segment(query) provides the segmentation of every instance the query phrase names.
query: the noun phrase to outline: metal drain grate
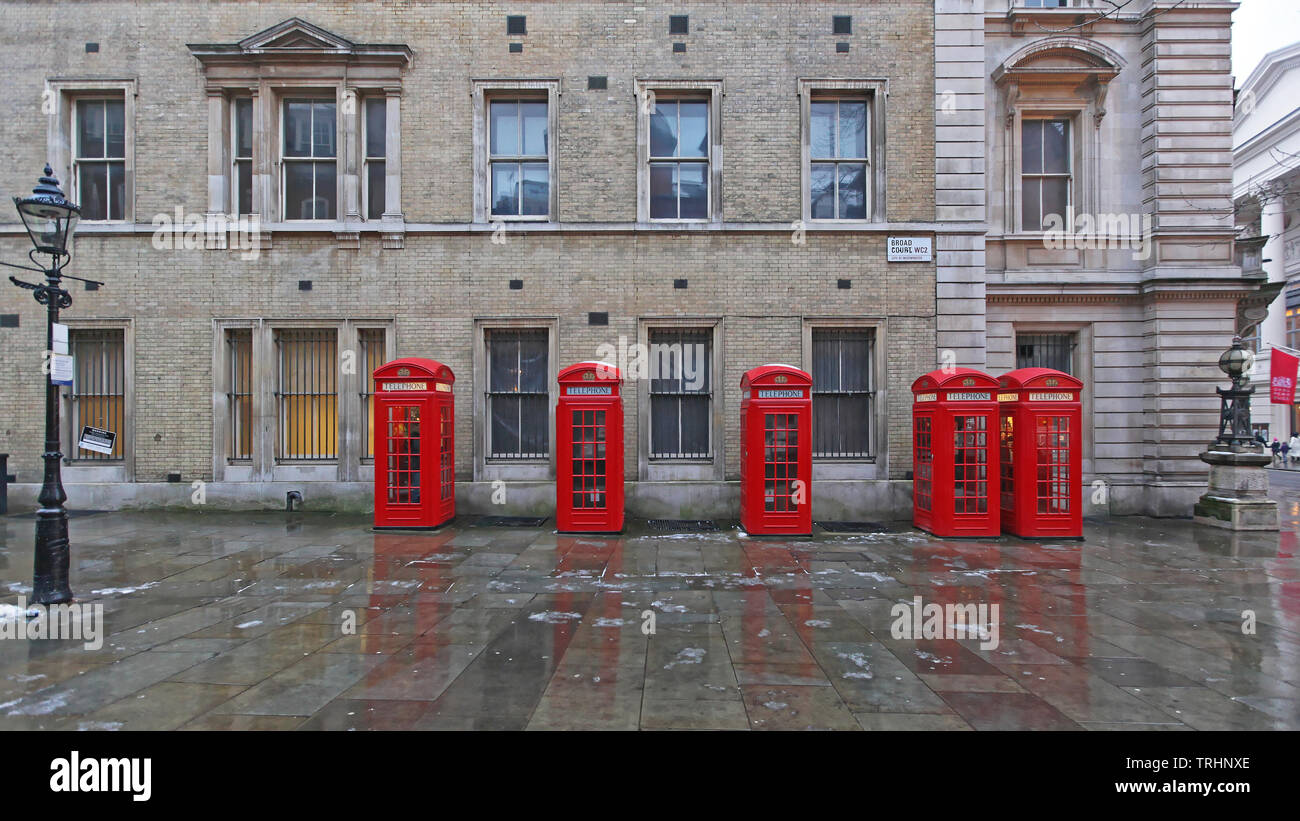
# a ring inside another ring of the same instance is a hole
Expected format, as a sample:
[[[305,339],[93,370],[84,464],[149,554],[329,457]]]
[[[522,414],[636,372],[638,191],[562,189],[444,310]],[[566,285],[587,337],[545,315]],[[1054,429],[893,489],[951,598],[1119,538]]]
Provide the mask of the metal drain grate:
[[[814,523],[824,531],[832,533],[883,533],[890,532],[890,528],[884,524],[873,522],[827,521],[818,521]]]
[[[651,519],[646,522],[650,529],[661,531],[686,532],[710,532],[719,530],[717,523],[712,520],[687,520],[665,519]]]
[[[501,516],[484,516],[474,522],[473,526],[478,527],[539,527],[546,522],[548,517],[523,517]]]

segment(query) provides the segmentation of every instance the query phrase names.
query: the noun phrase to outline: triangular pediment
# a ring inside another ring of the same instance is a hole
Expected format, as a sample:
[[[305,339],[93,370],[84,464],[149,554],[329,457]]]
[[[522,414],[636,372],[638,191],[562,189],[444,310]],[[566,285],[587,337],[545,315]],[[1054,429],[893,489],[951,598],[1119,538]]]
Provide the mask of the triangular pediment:
[[[331,51],[349,51],[353,49],[353,43],[326,30],[298,18],[292,18],[277,25],[257,33],[239,42],[239,47],[246,51],[275,50]]]

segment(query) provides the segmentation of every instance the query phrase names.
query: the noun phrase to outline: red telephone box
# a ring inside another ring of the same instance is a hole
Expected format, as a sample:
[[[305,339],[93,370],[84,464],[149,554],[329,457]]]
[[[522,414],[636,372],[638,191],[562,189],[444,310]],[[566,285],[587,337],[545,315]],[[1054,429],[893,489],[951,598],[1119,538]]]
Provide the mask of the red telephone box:
[[[560,391],[556,413],[557,471],[557,527],[560,532],[621,532],[624,524],[624,476],[623,406],[620,391],[622,379],[618,369],[606,363],[586,361],[565,368],[557,375]]]
[[[997,405],[994,394],[998,383],[993,377],[975,369],[956,368],[949,370],[937,370],[920,377],[913,384],[914,526],[938,536],[955,537],[988,537],[1000,534],[999,511],[989,491],[998,473],[998,454],[995,435],[998,422]]]
[[[1045,368],[1020,368],[999,377],[1000,448],[1000,518],[1003,531],[1025,538],[1082,538],[1081,483],[1081,380],[1062,372]]]
[[[788,365],[770,364],[752,369],[744,374],[741,383],[741,528],[748,533],[760,535],[812,535],[811,482],[811,374]]]
[[[376,528],[436,528],[455,516],[454,482],[454,403],[452,391],[454,376],[450,368],[434,360],[418,358],[402,358],[382,365],[374,371],[375,391],[372,398],[372,434],[374,438],[375,498],[374,524]]]

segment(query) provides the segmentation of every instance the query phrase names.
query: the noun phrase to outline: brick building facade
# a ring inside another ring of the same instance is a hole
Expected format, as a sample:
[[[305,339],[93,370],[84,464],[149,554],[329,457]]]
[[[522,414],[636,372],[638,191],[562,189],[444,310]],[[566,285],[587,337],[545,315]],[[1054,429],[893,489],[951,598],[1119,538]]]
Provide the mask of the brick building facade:
[[[1226,70],[1230,3],[1144,2],[1142,10],[1080,32],[1075,9],[1021,9],[996,0],[897,0],[887,3],[196,3],[94,3],[53,15],[48,4],[6,4],[0,190],[25,194],[45,161],[85,209],[69,272],[106,282],[65,312],[80,370],[62,405],[71,506],[190,505],[196,480],[209,507],[282,507],[287,490],[301,490],[309,508],[368,508],[372,492],[368,370],[394,356],[435,357],[455,370],[457,495],[462,511],[540,514],[553,508],[555,373],[573,362],[684,347],[685,379],[638,379],[624,390],[629,513],[677,518],[734,517],[737,497],[740,375],[756,365],[780,361],[810,369],[821,384],[812,498],[817,517],[869,520],[911,510],[910,382],[943,363],[1009,370],[1023,347],[1067,345],[1070,367],[1090,383],[1086,478],[1111,482],[1110,510],[1184,513],[1203,478],[1195,447],[1213,436],[1215,360],[1231,336],[1236,301],[1249,290],[1231,263],[1231,80]],[[1155,214],[1153,257],[1135,264],[1129,251],[1058,252],[1016,218],[1025,119],[1078,133],[1067,196],[1082,210]],[[1,330],[0,451],[10,452],[20,503],[38,482],[43,314],[26,293],[5,289],[0,306],[18,325]],[[120,443],[108,458],[72,447],[67,435],[81,423],[115,428]],[[931,237],[931,262],[887,262],[888,236]],[[21,261],[27,238],[11,224],[0,226],[0,256]],[[223,214],[256,231],[207,231]]]

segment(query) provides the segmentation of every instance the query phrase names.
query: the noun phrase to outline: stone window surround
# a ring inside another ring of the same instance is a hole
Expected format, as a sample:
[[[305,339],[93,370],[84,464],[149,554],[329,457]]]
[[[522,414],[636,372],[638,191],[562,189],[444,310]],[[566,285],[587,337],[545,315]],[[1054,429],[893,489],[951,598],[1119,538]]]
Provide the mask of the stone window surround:
[[[134,327],[131,318],[74,318],[60,317],[60,323],[69,326],[70,331],[91,330],[121,330],[123,334],[123,430],[118,431],[123,457],[120,461],[103,464],[87,461],[70,461],[76,451],[77,431],[72,430],[71,387],[60,386],[59,395],[60,433],[64,458],[62,469],[64,481],[71,483],[92,483],[133,482],[135,478],[135,386]]]
[[[474,319],[472,377],[472,401],[473,481],[554,481],[556,475],[554,434],[555,430],[555,409],[558,398],[558,317],[478,317]],[[486,458],[488,429],[486,416],[488,372],[486,331],[497,329],[546,329],[548,336],[548,458],[511,460],[491,459]]]
[[[812,337],[814,329],[871,329],[874,334],[872,362],[874,397],[874,440],[872,444],[876,456],[861,458],[813,458],[813,480],[886,479],[889,474],[888,406],[889,402],[888,381],[889,366],[887,354],[889,347],[888,324],[884,317],[858,317],[804,316],[802,324],[802,369],[811,374],[813,365]]]
[[[366,382],[357,330],[381,327],[385,332],[386,359],[396,356],[395,321],[390,318],[304,319],[250,319],[226,318],[213,320],[212,393],[213,425],[212,450],[212,481],[373,481],[373,464],[362,459],[364,428],[361,418],[361,392]],[[338,399],[339,450],[337,459],[318,463],[280,461],[275,456],[276,438],[279,434],[275,393],[278,366],[274,352],[276,329],[335,328],[340,370],[338,377]],[[249,329],[252,337],[253,444],[249,462],[234,463],[228,458],[229,446],[228,368],[226,330]],[[351,374],[342,368],[348,351],[352,352]]]
[[[722,318],[717,316],[705,317],[672,316],[668,317],[642,317],[637,320],[637,343],[649,352],[649,335],[651,330],[672,329],[709,329],[712,333],[711,375],[711,438],[713,453],[710,459],[650,459],[650,386],[648,377],[636,380],[637,414],[637,475],[639,481],[695,481],[700,480],[723,481],[725,477],[725,426],[726,414],[725,391],[721,380],[724,373]]]
[[[73,174],[72,161],[75,136],[72,132],[73,111],[77,99],[121,96],[124,102],[124,136],[125,140],[124,161],[124,214],[121,220],[87,221],[89,225],[116,225],[135,222],[134,186],[135,132],[135,106],[138,93],[136,79],[51,78],[46,81],[43,107],[48,118],[47,135],[47,153],[48,161],[72,201],[79,202],[78,183]]]
[[[552,222],[556,220],[558,203],[557,166],[557,145],[558,99],[561,94],[560,80],[556,79],[472,79],[471,84],[473,115],[472,133],[473,149],[472,175],[473,183],[473,219],[474,223],[497,222]],[[493,97],[512,96],[516,94],[521,97],[533,96],[546,99],[548,119],[548,189],[549,193],[548,214],[544,216],[516,215],[491,215],[489,204],[491,182],[488,165],[488,105]]]
[[[885,222],[886,159],[887,155],[885,117],[888,89],[887,81],[882,79],[825,79],[799,78],[798,85],[800,114],[801,218],[804,222],[819,224],[831,223],[849,225],[860,225]],[[868,143],[867,148],[870,176],[866,220],[821,219],[813,220],[811,216],[810,174],[811,104],[813,98],[823,96],[866,97],[868,104]]]
[[[723,80],[655,79],[637,79],[634,83],[637,119],[637,224],[701,225],[720,225],[723,221],[723,202],[721,194],[723,161],[721,106],[725,94]],[[709,104],[710,149],[709,154],[709,217],[705,219],[650,219],[650,182],[649,173],[650,139],[650,102],[661,93],[666,97],[707,96]]]

